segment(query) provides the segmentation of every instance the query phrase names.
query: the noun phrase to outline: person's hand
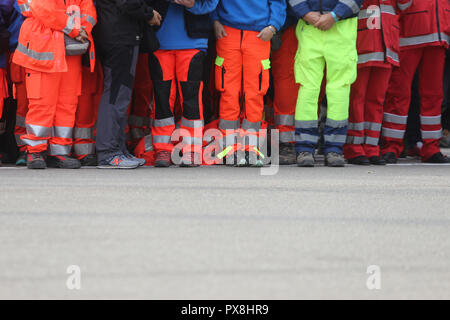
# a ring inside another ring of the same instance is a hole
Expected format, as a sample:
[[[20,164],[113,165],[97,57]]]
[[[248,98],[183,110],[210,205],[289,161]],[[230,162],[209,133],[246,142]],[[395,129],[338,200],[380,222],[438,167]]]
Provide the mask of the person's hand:
[[[223,25],[218,21],[214,21],[214,28],[215,34],[217,39],[222,39],[223,37],[227,37],[227,34],[225,29]]]
[[[331,13],[326,13],[328,14],[321,15],[320,19],[313,26],[323,31],[326,31],[332,28],[335,23],[335,21]]]
[[[256,36],[260,39],[267,42],[268,41],[270,41],[274,35],[274,30],[269,26],[260,31],[261,32]]]
[[[154,26],[156,25],[159,26],[161,25],[162,18],[160,14],[155,10],[153,10],[153,18],[149,21],[148,22],[149,25]]]
[[[195,4],[195,0],[174,0],[175,3],[186,7],[187,8],[192,8]]]
[[[79,41],[83,43],[85,43],[88,39],[89,37],[87,33],[84,29],[81,29],[78,36],[74,38],[76,39],[75,40]]]
[[[308,13],[303,17],[303,20],[312,25],[314,25],[320,20],[321,16],[320,12],[312,11]]]

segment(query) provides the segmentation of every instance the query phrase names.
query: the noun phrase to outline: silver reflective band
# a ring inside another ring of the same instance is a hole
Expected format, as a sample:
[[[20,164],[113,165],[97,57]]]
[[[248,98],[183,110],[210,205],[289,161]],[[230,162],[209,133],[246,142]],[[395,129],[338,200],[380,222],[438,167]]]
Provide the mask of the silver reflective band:
[[[394,7],[390,5],[385,5],[381,4],[381,12],[384,13],[394,15],[396,15],[396,12]]]
[[[75,154],[80,156],[89,155],[95,154],[95,144],[91,143],[87,143],[85,144],[74,144],[74,152]]]
[[[233,121],[220,119],[219,124],[219,129],[224,130],[235,130],[239,128],[240,126],[240,121],[238,120]]]
[[[350,144],[359,145],[364,143],[364,137],[348,136],[347,135],[346,144]]]
[[[75,14],[68,17],[66,27],[62,30],[65,34],[69,35],[73,30],[76,24],[76,19],[80,19],[80,18],[79,14]]]
[[[309,142],[317,145],[319,138],[320,137],[307,134],[301,133],[300,134],[296,134],[295,137],[297,142]]]
[[[327,143],[336,143],[345,144],[346,140],[347,140],[347,136],[345,135],[324,135],[325,141]]]
[[[399,59],[399,55],[395,52],[393,51],[388,48],[387,49],[386,53],[387,57],[391,58],[393,61],[397,62],[401,61]]]
[[[183,137],[182,141],[184,145],[185,144],[190,145],[202,146],[203,142],[203,140],[202,138],[190,137]]]
[[[145,148],[145,152],[153,151],[153,145],[152,136],[151,134],[146,136],[145,136],[144,140]]]
[[[74,129],[73,138],[76,139],[86,139],[86,140],[94,138],[93,137],[93,130],[90,128],[83,128],[75,127]]]
[[[348,120],[338,120],[340,121],[333,120],[328,118],[326,121],[326,126],[333,128],[343,128],[348,126]]]
[[[379,142],[379,138],[369,137],[367,136],[365,139],[365,144],[369,145],[378,146]]]
[[[162,119],[161,120],[155,119],[153,125],[155,127],[160,127],[173,126],[175,125],[175,121],[173,117],[170,118]]]
[[[360,131],[364,130],[365,125],[364,122],[358,123],[351,123],[351,121],[348,125],[348,130],[356,131]]]
[[[406,125],[407,123],[408,116],[402,116],[389,113],[384,113],[383,117],[383,121],[386,122],[397,124]]]
[[[380,132],[379,131],[381,130],[382,126],[380,123],[369,122],[365,122],[364,126],[365,130],[376,131]]]
[[[289,0],[289,4],[293,7],[300,4],[305,2],[309,0]]]
[[[53,127],[52,130],[52,136],[55,137],[68,139],[72,139],[73,129],[72,127]]]
[[[31,134],[37,137],[47,138],[51,136],[52,129],[48,127],[40,126],[36,125],[26,124],[26,129],[28,134]]]
[[[354,14],[358,13],[360,9],[360,6],[353,0],[340,0],[339,2],[346,5],[347,6],[351,9]]]
[[[438,140],[442,138],[442,130],[434,131],[425,131],[421,130],[422,135],[422,139],[427,140],[427,139],[434,140]]]
[[[311,129],[318,128],[318,121],[316,120],[310,121],[306,121],[296,120],[295,123],[295,127],[301,129]]]
[[[140,127],[149,126],[151,121],[151,119],[150,118],[133,115],[130,115],[128,119],[128,124],[132,126]]]
[[[35,60],[42,61],[49,61],[54,60],[54,56],[53,52],[42,52],[40,53],[32,50],[19,43],[17,47],[17,51]]]
[[[399,139],[403,139],[405,131],[406,130],[399,130],[387,128],[383,128],[382,131],[383,138],[384,137]]]
[[[19,8],[21,12],[22,13],[31,11],[30,10],[30,5],[32,1],[33,0],[28,0],[26,4],[20,5],[19,4]]]
[[[295,141],[295,135],[294,131],[290,131],[286,132],[279,132],[279,139],[281,143],[289,143]]]
[[[71,152],[72,146],[70,145],[64,145],[54,144],[50,144],[49,147],[49,154],[52,155],[67,155]]]
[[[25,144],[30,146],[33,147],[44,144],[46,145],[48,142],[48,140],[44,139],[46,140],[34,140],[26,139],[22,139],[22,140]]]
[[[21,116],[17,115],[16,116],[16,126],[24,128],[25,126],[25,118]]]
[[[244,119],[242,123],[242,129],[244,130],[248,130],[252,129],[257,131],[261,129],[261,122],[251,122],[246,119]]]
[[[404,4],[398,3],[398,5],[399,9],[403,11],[404,10],[408,9],[412,4],[414,0],[410,0],[409,2]]]
[[[362,54],[358,55],[358,64],[361,64],[374,61],[379,61],[383,62],[385,60],[385,56],[384,52],[376,52],[374,53]]]
[[[171,143],[171,136],[153,136],[153,143]]]
[[[378,10],[370,10],[364,9],[366,10],[360,10],[359,14],[358,15],[358,19],[361,20],[371,18],[376,18],[380,17]]]
[[[437,116],[420,116],[422,126],[423,125],[441,125],[441,115]]]
[[[183,126],[189,128],[203,128],[204,124],[203,120],[190,120],[186,119],[183,117],[181,121],[181,126]]]
[[[130,131],[132,139],[140,139],[144,137],[145,135],[145,133],[143,129],[139,128],[132,128]]]
[[[441,40],[440,39],[440,35],[438,33],[434,33],[434,34],[425,35],[421,36],[405,38],[400,38],[400,47],[407,46],[423,44],[436,42]],[[441,36],[442,40],[446,41],[446,39],[442,38],[442,33]],[[448,42],[448,38],[447,36],[447,40]]]
[[[295,119],[294,115],[275,115],[275,125],[278,126],[294,126]]]
[[[88,22],[94,27],[96,23],[96,21],[93,17],[86,14],[82,14],[81,17],[83,18],[85,17],[87,22]]]

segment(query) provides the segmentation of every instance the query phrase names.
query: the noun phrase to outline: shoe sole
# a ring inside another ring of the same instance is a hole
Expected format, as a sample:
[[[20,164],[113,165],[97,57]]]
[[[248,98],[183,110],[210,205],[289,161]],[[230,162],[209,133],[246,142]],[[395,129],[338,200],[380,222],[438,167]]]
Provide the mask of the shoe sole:
[[[311,161],[304,161],[306,162],[298,163],[297,162],[297,166],[300,167],[313,167],[315,166],[315,162]]]
[[[169,166],[171,165],[166,162],[155,162],[154,167],[161,168],[166,168],[171,167]]]
[[[37,168],[37,170],[41,169],[45,169],[48,167],[44,164],[30,164],[26,166],[28,167],[26,168],[36,170]]]
[[[136,165],[138,166],[132,166],[128,167],[120,166],[102,165],[97,166],[98,169],[121,169],[125,170],[129,169],[128,170],[136,169],[140,166]]]

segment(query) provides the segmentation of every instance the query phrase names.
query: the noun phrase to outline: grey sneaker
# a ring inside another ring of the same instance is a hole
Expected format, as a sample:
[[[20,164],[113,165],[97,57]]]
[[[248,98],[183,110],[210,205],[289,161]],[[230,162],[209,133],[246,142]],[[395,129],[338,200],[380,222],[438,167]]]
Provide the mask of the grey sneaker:
[[[290,143],[281,143],[280,145],[279,158],[279,164],[282,165],[291,165],[296,163],[296,153],[294,149],[294,145]]]
[[[313,154],[310,152],[302,152],[297,155],[297,166],[302,167],[314,167],[315,163],[315,160]]]
[[[129,153],[125,155],[127,156],[126,157],[131,160],[135,161],[139,163],[139,166],[144,166],[146,164],[146,160],[141,158],[138,158],[133,155]]]
[[[325,165],[331,167],[344,167],[345,165],[345,160],[343,155],[333,152],[331,152],[327,154],[325,158]]]
[[[118,155],[113,157],[109,159],[103,163],[99,163],[98,167],[96,168],[103,169],[134,169],[139,167],[139,162],[136,161],[128,158],[125,155],[121,154],[123,155]]]

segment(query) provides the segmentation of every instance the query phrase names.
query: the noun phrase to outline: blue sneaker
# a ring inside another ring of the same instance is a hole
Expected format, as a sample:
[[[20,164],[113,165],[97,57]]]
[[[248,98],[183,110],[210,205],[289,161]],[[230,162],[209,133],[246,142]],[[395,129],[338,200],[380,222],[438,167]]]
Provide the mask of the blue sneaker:
[[[123,155],[118,155],[111,158],[101,163],[97,166],[97,168],[102,169],[135,169],[139,167],[141,165],[137,161],[130,159],[124,155],[122,154]]]
[[[129,153],[125,155],[128,159],[135,161],[139,163],[139,166],[144,166],[146,164],[146,160],[144,159],[138,158],[133,155]]]

